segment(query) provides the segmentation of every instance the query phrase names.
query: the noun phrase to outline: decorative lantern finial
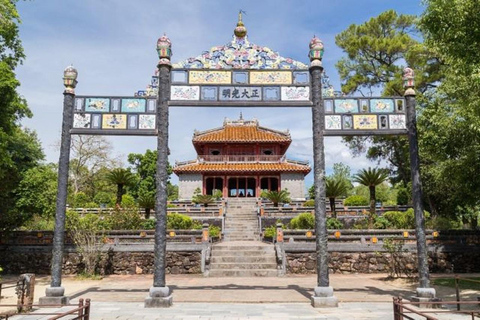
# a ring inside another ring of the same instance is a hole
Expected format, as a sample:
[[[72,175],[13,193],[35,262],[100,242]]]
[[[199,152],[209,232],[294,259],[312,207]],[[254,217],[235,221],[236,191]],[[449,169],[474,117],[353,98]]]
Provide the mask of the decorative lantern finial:
[[[324,51],[324,49],[323,42],[318,38],[314,35],[314,36],[311,40],[309,46],[310,50],[309,52],[309,56],[311,63],[312,68],[314,66],[322,66],[322,59]]]
[[[65,89],[64,93],[75,94],[75,88],[77,83],[78,83],[76,79],[77,79],[78,74],[77,70],[72,66],[74,65],[71,65],[64,69],[64,76],[63,78]]]
[[[239,10],[237,26],[236,27],[234,30],[234,33],[237,38],[243,38],[246,36],[247,32],[247,30],[243,23],[242,18],[242,13],[245,13],[246,15],[246,12],[242,10]]]
[[[165,34],[157,40],[157,51],[159,58],[160,59],[158,64],[161,65],[171,65],[170,58],[171,60],[172,53],[171,46],[171,42],[169,38]]]
[[[406,89],[404,95],[415,95],[415,91],[414,88],[415,84],[414,79],[414,72],[412,68],[406,67],[403,71],[403,75],[404,89]]]

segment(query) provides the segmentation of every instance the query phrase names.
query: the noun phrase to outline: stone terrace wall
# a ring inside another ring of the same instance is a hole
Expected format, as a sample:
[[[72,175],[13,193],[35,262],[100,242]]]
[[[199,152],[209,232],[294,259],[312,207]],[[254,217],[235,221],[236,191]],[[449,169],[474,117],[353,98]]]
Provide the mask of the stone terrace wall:
[[[331,273],[385,273],[391,270],[391,264],[392,258],[390,253],[384,252],[330,252],[329,267]],[[429,252],[429,268],[432,273],[467,273],[480,272],[480,252]],[[302,274],[316,274],[316,256],[315,252],[286,252],[286,265],[287,273]],[[417,273],[416,253],[402,253],[399,262],[402,269],[412,273]]]
[[[153,273],[153,264],[154,256],[153,251],[109,251],[103,253],[99,263],[99,267],[97,271],[100,274],[149,274]],[[50,274],[51,251],[44,248],[27,248],[8,250],[0,249],[0,261],[5,273],[26,273],[30,272],[38,274]],[[166,273],[173,274],[197,274],[201,273],[201,251],[167,251],[167,264]],[[80,261],[79,253],[74,252],[69,252],[64,254],[63,274],[77,274],[83,270],[83,265]]]

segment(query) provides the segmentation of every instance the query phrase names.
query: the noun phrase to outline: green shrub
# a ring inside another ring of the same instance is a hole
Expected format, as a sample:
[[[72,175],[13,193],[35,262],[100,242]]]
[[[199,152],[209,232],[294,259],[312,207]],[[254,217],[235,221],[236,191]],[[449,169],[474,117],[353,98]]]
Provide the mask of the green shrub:
[[[146,220],[142,220],[141,225],[141,229],[146,230],[154,230],[155,228],[156,223],[156,219],[144,219]]]
[[[209,225],[209,235],[212,237],[218,237],[220,235],[221,231],[220,227],[218,227],[214,225]]]
[[[310,199],[308,200],[303,203],[303,207],[314,207],[315,204],[315,200],[314,199]]]
[[[393,228],[402,229],[415,229],[415,219],[414,210],[415,209],[411,208],[404,212],[396,211],[388,211],[383,214],[383,217],[388,220]],[[425,220],[428,220],[430,216],[429,212],[424,211]]]
[[[50,231],[54,230],[55,221],[53,217],[43,217],[39,215],[34,215],[31,220],[27,221],[21,229],[24,230],[41,230]]]
[[[83,207],[84,208],[99,208],[99,204],[95,202],[91,201],[86,203],[85,203]]]
[[[170,213],[168,214],[167,215],[167,229],[178,229],[182,230],[191,229],[193,224],[193,221],[189,216],[181,214],[175,213]]]
[[[347,197],[344,201],[344,206],[366,206],[369,204],[369,200],[365,197],[360,195],[354,195]]]
[[[121,207],[124,208],[131,208],[136,207],[135,199],[129,194],[126,194],[122,195]]]
[[[271,226],[264,229],[264,237],[267,238],[275,238],[276,234],[276,226]]]
[[[208,204],[213,203],[215,200],[213,196],[212,195],[208,195],[196,194],[192,199],[193,202],[197,204],[202,204],[206,207],[208,207]]]
[[[215,200],[220,200],[223,196],[223,194],[221,190],[216,189],[214,190],[213,191],[212,195]]]
[[[403,188],[399,188],[397,194],[397,204],[400,205],[406,205],[409,203],[411,195],[410,194],[409,190],[407,188],[401,187]]]
[[[392,223],[389,220],[382,216],[377,216],[375,219],[374,224],[374,228],[377,229],[387,229],[392,227]]]
[[[83,192],[78,192],[74,197],[74,207],[77,208],[85,208],[85,205],[89,202],[91,202],[91,199]]]
[[[201,222],[197,220],[193,220],[193,222],[191,228],[191,229],[195,230],[199,230],[203,228],[203,226],[202,222]]]
[[[344,226],[342,222],[339,219],[331,217],[329,218],[328,218],[326,223],[327,225],[327,229],[342,229]]]
[[[459,220],[450,218],[448,217],[438,216],[431,220],[432,221],[428,224],[433,228],[439,230],[445,230],[460,229],[462,228],[462,224]]]
[[[110,226],[111,230],[137,230],[142,229],[142,225],[143,221],[138,211],[138,208],[134,207],[128,207],[124,208],[115,208],[111,215],[106,218],[106,219]]]
[[[94,202],[100,205],[105,205],[107,206],[111,204],[112,200],[112,198],[114,202],[115,196],[109,193],[105,192],[98,192],[94,197]]]
[[[315,216],[310,213],[301,213],[290,221],[290,228],[293,229],[313,229],[315,226]]]

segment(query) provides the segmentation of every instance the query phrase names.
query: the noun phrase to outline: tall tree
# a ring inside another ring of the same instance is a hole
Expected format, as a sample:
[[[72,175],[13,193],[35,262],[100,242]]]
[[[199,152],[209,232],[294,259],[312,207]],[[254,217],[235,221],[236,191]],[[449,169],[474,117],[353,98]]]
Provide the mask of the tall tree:
[[[18,30],[20,19],[15,5],[17,1],[0,0],[0,182],[0,229],[16,227],[21,221],[15,207],[15,203],[17,199],[16,189],[21,181],[25,172],[31,168],[35,167],[44,156],[39,142],[35,133],[21,127],[20,120],[25,117],[31,117],[32,114],[25,100],[18,94],[17,89],[20,84],[15,77],[15,68],[22,62],[25,57]]]
[[[370,198],[369,228],[373,227],[374,220],[376,213],[376,197],[375,190],[377,185],[379,185],[388,179],[388,172],[384,169],[373,168],[373,169],[369,167],[368,169],[363,169],[358,172],[354,177],[354,181],[366,186],[369,188]]]
[[[117,185],[117,190],[116,205],[121,205],[122,199],[124,192],[124,187],[126,186],[133,185],[136,181],[135,176],[128,169],[120,168],[116,168],[111,171],[107,176],[108,181],[112,183]]]
[[[335,199],[345,194],[347,190],[347,187],[344,181],[340,179],[331,178],[327,178],[325,182],[326,184],[326,197],[329,199],[330,203],[330,210],[331,208],[333,218],[337,218],[336,208],[335,203]]]
[[[342,91],[347,94],[359,92],[363,95],[389,95],[399,96],[403,95],[402,82],[401,77],[403,68],[407,65],[417,70],[416,75],[417,88],[422,94],[436,86],[442,75],[440,71],[440,62],[430,50],[417,40],[416,17],[409,15],[398,15],[394,10],[389,10],[360,25],[353,24],[346,30],[336,36],[336,44],[343,49],[347,55],[336,64],[342,80]],[[406,186],[410,178],[408,148],[406,137],[374,136],[376,137],[355,137],[343,138],[355,155],[367,153],[367,158],[378,161],[387,160],[390,164],[393,181],[402,181]]]
[[[449,215],[461,213],[464,220],[471,220],[471,225],[476,225],[477,218],[480,213],[480,153],[480,72],[480,22],[478,18],[480,14],[480,6],[477,0],[425,0],[426,8],[420,20],[420,28],[423,32],[426,44],[437,54],[444,63],[445,77],[425,110],[423,110],[418,120],[419,132],[423,136],[419,143],[423,163],[422,172],[425,177],[425,189],[429,195],[430,208],[434,214]],[[477,214],[463,214],[469,212]]]

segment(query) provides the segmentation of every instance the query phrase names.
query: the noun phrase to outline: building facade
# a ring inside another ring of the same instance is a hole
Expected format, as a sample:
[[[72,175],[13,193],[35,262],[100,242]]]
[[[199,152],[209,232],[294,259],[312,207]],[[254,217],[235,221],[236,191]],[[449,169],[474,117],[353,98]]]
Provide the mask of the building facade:
[[[279,191],[287,188],[292,199],[305,199],[304,177],[312,170],[307,162],[295,161],[287,159],[285,154],[292,141],[288,131],[278,131],[260,126],[258,120],[244,120],[241,115],[238,120],[225,119],[222,127],[194,133],[192,142],[197,153],[197,159],[184,162],[177,162],[172,171],[179,177],[179,199],[191,199],[196,189],[199,188],[203,194],[212,194],[217,190],[221,191],[224,198],[231,197],[259,197],[263,190]]]

